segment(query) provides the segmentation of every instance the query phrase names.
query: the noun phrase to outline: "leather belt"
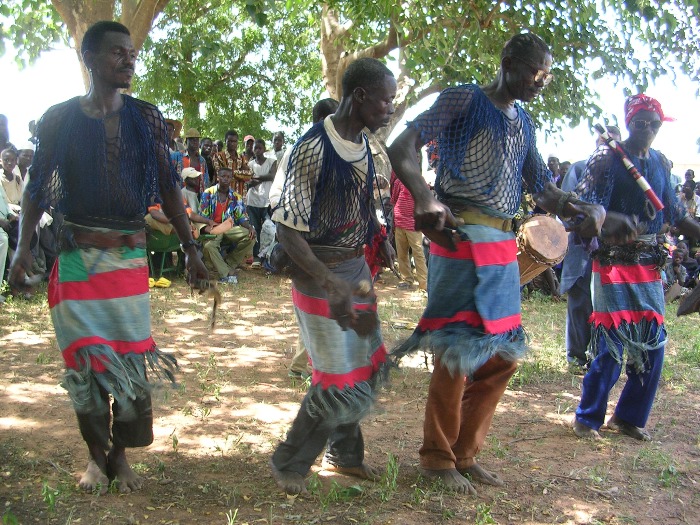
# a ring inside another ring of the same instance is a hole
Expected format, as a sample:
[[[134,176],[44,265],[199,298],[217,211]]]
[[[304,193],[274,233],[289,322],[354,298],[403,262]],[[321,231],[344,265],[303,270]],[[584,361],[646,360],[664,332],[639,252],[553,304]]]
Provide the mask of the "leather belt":
[[[347,248],[328,246],[318,246],[310,245],[313,252],[319,260],[328,266],[331,265],[336,265],[345,261],[365,255],[364,254],[364,246],[360,246],[356,248]]]
[[[491,216],[478,211],[470,210],[464,210],[457,214],[458,217],[464,220],[465,224],[482,225],[494,228],[506,232],[511,232],[512,230],[513,223],[512,219],[504,219]]]
[[[118,232],[114,231],[110,232],[93,232],[84,230],[72,229],[73,238],[76,244],[81,247],[90,247],[103,249],[107,249],[123,247],[134,248],[146,248],[146,235],[145,231],[139,231],[131,234]]]

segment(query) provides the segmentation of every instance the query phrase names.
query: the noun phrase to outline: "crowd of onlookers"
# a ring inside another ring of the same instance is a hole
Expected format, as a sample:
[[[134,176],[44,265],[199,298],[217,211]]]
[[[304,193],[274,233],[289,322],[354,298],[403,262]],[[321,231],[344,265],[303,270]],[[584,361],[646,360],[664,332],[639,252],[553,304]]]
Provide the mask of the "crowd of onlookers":
[[[203,137],[194,127],[183,131],[179,120],[166,119],[171,160],[176,172],[182,179],[182,191],[194,236],[200,240],[203,256],[212,276],[222,283],[233,284],[238,282],[239,268],[275,270],[267,263],[275,238],[270,208],[269,191],[285,151],[285,136],[281,131],[273,134],[269,150],[265,140],[245,134],[241,143],[237,130],[228,130],[222,140]],[[415,229],[412,214],[413,202],[410,194],[395,176],[378,176],[375,194],[377,213],[397,251],[399,288],[427,290],[427,240]],[[7,118],[0,114],[1,183],[0,188],[0,274],[4,279],[18,236],[18,221],[21,197],[34,154],[33,140],[17,146],[10,143]],[[700,239],[682,239],[671,228],[660,240],[669,250],[668,265],[663,269],[666,288],[682,294],[698,282],[700,251],[697,246]],[[55,213],[45,213],[33,242],[34,272],[47,276],[58,254],[57,241],[62,218]],[[158,204],[149,208],[145,220],[149,238],[155,245],[178,246],[173,230]],[[676,176],[671,182],[690,215],[697,218],[700,212],[700,184],[696,184],[694,170],[688,169],[683,180]],[[569,173],[585,168],[585,162],[570,163],[550,154],[546,162],[560,187]],[[557,284],[558,268],[541,276],[533,285],[557,297],[559,293]],[[435,169],[438,158],[437,147],[428,145],[427,158],[430,169]],[[178,264],[168,254],[166,265]],[[380,277],[382,268],[378,265],[372,273]]]

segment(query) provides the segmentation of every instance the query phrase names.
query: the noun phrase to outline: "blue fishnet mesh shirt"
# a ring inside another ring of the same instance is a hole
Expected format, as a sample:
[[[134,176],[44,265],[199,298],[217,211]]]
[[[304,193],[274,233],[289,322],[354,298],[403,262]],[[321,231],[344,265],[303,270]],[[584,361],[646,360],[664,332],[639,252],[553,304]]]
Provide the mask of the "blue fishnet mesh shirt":
[[[295,224],[307,226],[309,231],[298,230],[310,244],[354,248],[369,243],[374,235],[373,220],[372,190],[375,177],[375,170],[367,138],[363,133],[364,153],[353,161],[345,161],[335,149],[322,121],[315,125],[300,138],[292,149],[286,169],[286,178],[278,204],[274,209],[273,220],[280,214],[286,220],[292,218]]]
[[[87,226],[118,227],[126,222],[142,227],[147,207],[160,202],[160,189],[169,189],[182,184],[171,162],[167,143],[165,122],[159,110],[149,103],[123,95],[124,104],[117,114],[106,117],[118,119],[118,132],[115,137],[106,137],[105,119],[91,118],[82,111],[78,97],[51,107],[39,121],[37,129],[37,150],[30,171],[29,196],[42,209],[55,208],[65,215],[67,220]]]
[[[687,211],[676,195],[670,179],[669,163],[660,152],[650,149],[648,159],[628,155],[630,159],[645,178],[664,205],[664,209],[652,219],[647,214],[645,210],[646,196],[631,174],[629,174],[618,154],[605,144],[598,147],[589,160],[582,178],[575,191],[582,200],[601,205],[607,210],[630,215],[637,215],[641,222],[646,223],[647,227],[644,233],[650,234],[659,232],[664,223],[675,225],[687,216]]]
[[[423,144],[436,138],[439,154],[435,187],[438,198],[451,206],[478,206],[491,215],[511,219],[518,210],[523,189],[529,193],[540,193],[552,176],[537,150],[534,126],[531,117],[519,105],[515,105],[517,115],[511,120],[491,102],[479,86],[470,84],[445,89],[430,109],[408,124],[418,129]]]

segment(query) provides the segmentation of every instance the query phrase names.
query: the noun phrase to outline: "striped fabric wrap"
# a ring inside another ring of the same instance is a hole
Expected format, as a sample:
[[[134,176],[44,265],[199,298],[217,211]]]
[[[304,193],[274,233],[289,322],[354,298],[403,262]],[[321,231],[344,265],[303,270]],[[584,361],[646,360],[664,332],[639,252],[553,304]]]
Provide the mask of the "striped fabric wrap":
[[[665,345],[666,341],[666,331],[664,325],[664,316],[665,308],[663,287],[658,267],[642,256],[638,264],[622,264],[612,263],[604,264],[597,260],[592,261],[592,296],[593,312],[590,317],[593,333],[590,350],[593,356],[597,356],[599,340],[605,338],[610,353],[620,364],[626,352],[628,366],[632,366],[638,373],[644,373],[647,361],[647,353]]]
[[[494,355],[500,355],[503,359],[514,361],[522,357],[527,349],[527,339],[521,323],[519,275],[517,259],[517,247],[514,234],[479,225],[465,225],[458,228],[463,241],[458,244],[456,251],[451,251],[432,242],[428,281],[428,305],[412,336],[391,353],[398,358],[419,350],[430,349],[453,376],[467,376],[473,379],[473,374]]]
[[[85,248],[62,251],[51,272],[48,290],[48,301],[58,343],[66,365],[66,371],[62,385],[69,393],[77,413],[106,413],[110,408],[100,395],[98,384],[125,408],[120,419],[127,420],[134,414],[130,402],[151,392],[153,385],[148,382],[147,375],[172,382],[177,365],[174,357],[160,352],[151,336],[147,259],[145,249],[121,247],[112,249]]]
[[[376,390],[386,377],[387,369],[386,351],[382,340],[378,323],[374,332],[365,338],[350,329],[343,331],[337,322],[330,318],[330,308],[325,290],[309,279],[295,277],[293,281],[292,297],[302,339],[312,362],[311,386],[307,394],[308,410],[311,417],[320,417],[333,424],[338,425],[357,421],[368,413],[373,403]],[[363,280],[371,282],[370,272],[363,256],[339,264],[331,271],[348,281],[354,289]],[[366,298],[353,296],[353,309],[376,311],[376,303]]]

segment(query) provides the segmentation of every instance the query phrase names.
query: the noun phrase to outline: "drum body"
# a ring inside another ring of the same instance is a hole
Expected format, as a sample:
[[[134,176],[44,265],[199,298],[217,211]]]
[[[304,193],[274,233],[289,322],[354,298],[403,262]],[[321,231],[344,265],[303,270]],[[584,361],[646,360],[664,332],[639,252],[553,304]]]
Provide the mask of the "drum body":
[[[519,268],[521,286],[530,281],[549,267],[554,266],[563,260],[568,246],[568,236],[563,225],[554,218],[546,215],[535,215],[526,219],[521,225],[517,234],[518,252],[517,256]]]

